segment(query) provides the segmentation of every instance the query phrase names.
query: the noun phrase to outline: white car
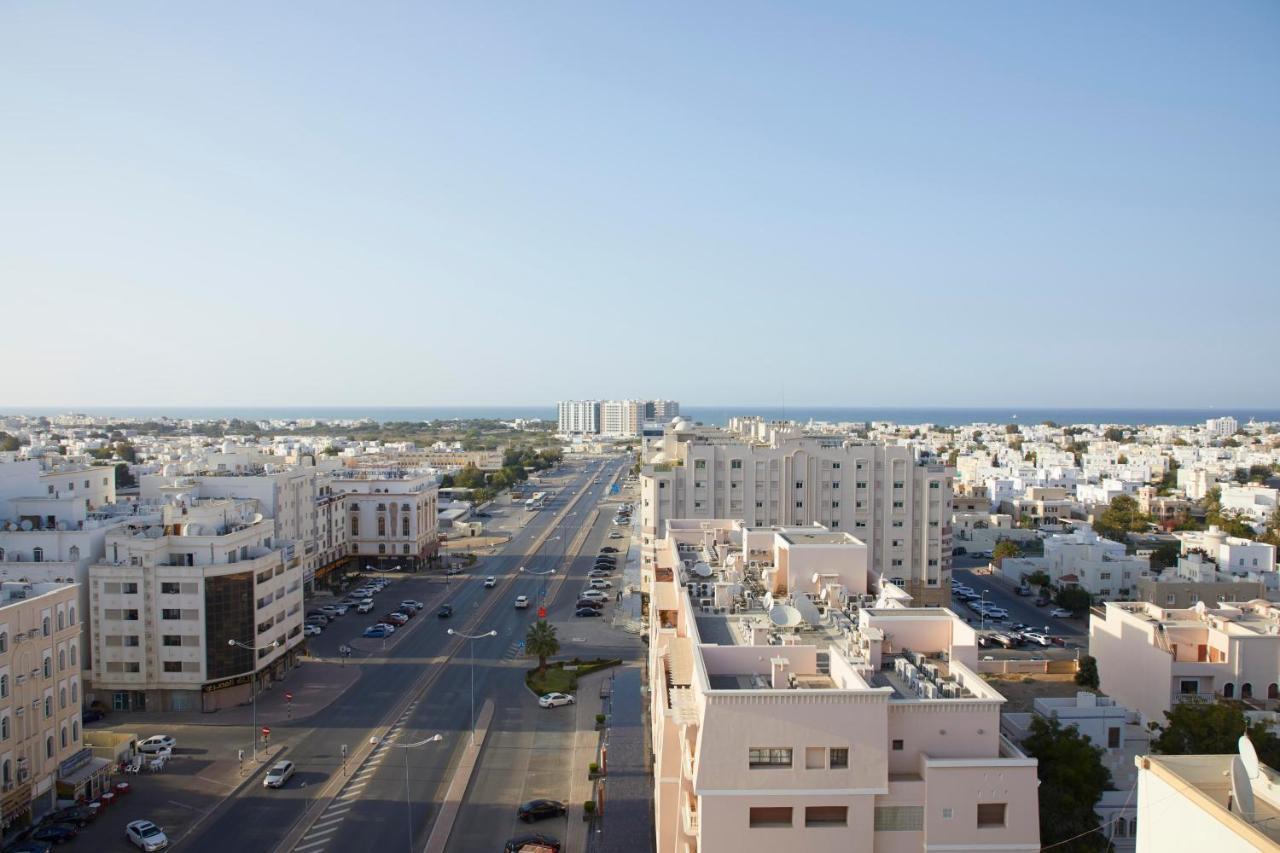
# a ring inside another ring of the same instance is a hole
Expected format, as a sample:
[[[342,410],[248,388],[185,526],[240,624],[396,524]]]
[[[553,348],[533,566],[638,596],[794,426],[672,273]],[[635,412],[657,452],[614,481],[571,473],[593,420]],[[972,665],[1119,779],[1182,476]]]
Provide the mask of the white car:
[[[147,738],[139,743],[137,748],[140,753],[155,753],[167,749],[173,749],[176,745],[176,741],[173,737],[165,735],[156,735]]]
[[[575,703],[575,698],[571,695],[557,692],[554,692],[542,695],[538,701],[540,707],[549,708],[566,705],[571,705]]]
[[[373,608],[373,604],[372,600],[367,598],[358,604],[356,609],[358,614],[364,614],[370,612]]]
[[[306,637],[319,636],[322,632],[323,629],[316,624],[303,625],[303,636]]]
[[[264,787],[273,788],[281,788],[295,772],[295,767],[292,761],[286,760],[280,760],[273,765],[264,778],[263,783]]]
[[[579,598],[583,599],[599,601],[607,601],[609,596],[601,590],[592,588],[584,590],[579,594]]]
[[[623,538],[623,534],[619,532],[615,531],[610,534],[609,539],[619,539]]]
[[[527,609],[529,606],[529,598],[525,595],[520,595],[516,597],[514,605],[516,609]]]
[[[611,588],[613,584],[609,581],[598,577],[590,580],[589,585],[591,589],[600,590]]]
[[[1040,632],[1030,631],[1024,631],[1021,636],[1028,641],[1036,643],[1042,646],[1048,646],[1052,645],[1051,639],[1046,635]]]
[[[167,848],[169,841],[162,829],[150,821],[144,820],[136,820],[126,825],[126,839],[137,848],[149,853]]]
[[[486,588],[492,588],[496,586],[496,577],[492,576],[489,576],[484,579],[483,586]]]
[[[1061,608],[1054,608],[1049,612],[1049,616],[1055,618],[1069,618],[1073,616],[1072,611]]]

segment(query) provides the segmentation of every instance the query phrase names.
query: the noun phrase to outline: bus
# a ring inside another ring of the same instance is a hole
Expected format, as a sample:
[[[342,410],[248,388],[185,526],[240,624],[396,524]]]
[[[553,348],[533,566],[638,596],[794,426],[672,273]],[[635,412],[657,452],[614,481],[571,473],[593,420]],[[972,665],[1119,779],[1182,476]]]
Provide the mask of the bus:
[[[525,501],[525,508],[530,511],[535,511],[544,507],[547,499],[547,494],[544,492],[535,492],[530,498]]]

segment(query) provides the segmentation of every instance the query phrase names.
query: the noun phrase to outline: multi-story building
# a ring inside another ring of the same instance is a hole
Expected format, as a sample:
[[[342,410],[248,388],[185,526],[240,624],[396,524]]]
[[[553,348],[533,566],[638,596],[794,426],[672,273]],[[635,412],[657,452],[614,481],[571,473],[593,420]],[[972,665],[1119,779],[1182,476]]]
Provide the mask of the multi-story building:
[[[1221,505],[1224,512],[1237,512],[1260,530],[1276,510],[1280,490],[1259,485],[1225,485],[1221,487]]]
[[[1280,773],[1256,760],[1256,755],[1250,763],[1233,754],[1189,755],[1145,755],[1137,757],[1137,813],[1142,817],[1136,828],[1136,853],[1163,853],[1181,850],[1210,850],[1216,853],[1254,853],[1280,850]],[[1241,798],[1247,796],[1249,811],[1244,808]],[[1248,794],[1236,789],[1237,785],[1248,788]]]
[[[1276,571],[1276,547],[1270,544],[1228,535],[1216,526],[1211,526],[1206,531],[1183,531],[1175,534],[1181,542],[1180,552],[1184,555],[1196,552],[1202,553],[1210,560],[1216,563],[1221,571],[1236,573]]]
[[[0,586],[0,783],[0,825],[4,831],[52,808],[60,790],[100,793],[106,777],[106,761],[84,761],[81,725],[81,616],[77,586],[70,583],[46,583],[26,584],[7,582]]]
[[[1155,487],[1148,485],[1138,489],[1136,495],[1140,511],[1150,516],[1156,523],[1167,526],[1189,515],[1194,506],[1191,501],[1181,497],[1167,495],[1163,496],[1158,495]]]
[[[600,435],[608,437],[628,438],[639,435],[641,425],[644,421],[645,402],[636,400],[607,400],[599,403],[600,423]]]
[[[568,400],[558,402],[558,432],[563,435],[594,435],[600,432],[599,423],[600,406],[599,401],[591,400]]]
[[[1043,569],[1055,586],[1083,588],[1093,595],[1105,598],[1129,598],[1139,579],[1150,575],[1150,558],[1126,555],[1126,545],[1101,537],[1086,525],[1080,525],[1072,533],[1052,535],[1044,539]]]
[[[653,561],[652,548],[665,522],[671,519],[741,518],[752,527],[821,525],[834,532],[848,532],[867,545],[870,568],[875,579],[892,580],[922,605],[944,605],[950,601],[951,535],[951,474],[945,466],[918,461],[912,448],[805,438],[784,438],[769,446],[706,439],[683,421],[668,426],[661,441],[654,443],[640,478],[640,519],[644,560]]]
[[[680,406],[678,402],[673,400],[649,400],[644,403],[643,420],[650,422],[666,422],[680,415]]]
[[[856,570],[860,543],[852,537],[811,542],[789,531],[755,531],[719,520],[671,522],[657,549],[649,597],[650,696],[658,853],[711,853],[782,849],[802,851],[1039,850],[1036,763],[1000,734],[1001,696],[977,674],[976,632],[945,608],[894,607],[859,609],[824,585],[826,593],[775,601],[752,558],[767,552],[779,573],[785,551],[804,566],[807,584],[812,567]],[[711,592],[711,605],[698,600]]]
[[[1235,434],[1239,429],[1239,424],[1236,418],[1229,416],[1209,419],[1205,422],[1204,428],[1210,435],[1218,437],[1228,437]]]
[[[1122,704],[1140,713],[1146,721],[1164,722],[1163,714],[1178,702],[1213,701],[1216,697],[1245,699],[1280,699],[1280,606],[1259,598],[1245,602],[1202,602],[1189,609],[1166,608],[1146,602],[1105,602],[1102,616],[1095,612],[1090,619],[1090,654],[1096,658],[1101,690]]]
[[[324,582],[350,562],[350,554],[348,534],[348,519],[347,492],[335,491],[331,481],[326,479],[317,487],[316,510],[316,549],[318,556],[317,567],[313,578],[304,578],[308,586],[308,591],[313,591],[315,582]]]
[[[361,567],[419,569],[435,558],[438,550],[438,478],[433,471],[388,466],[384,467],[352,467],[330,472],[328,484],[334,495],[345,494],[347,515],[347,539],[351,558]]]
[[[132,523],[107,534],[105,559],[90,568],[90,607],[92,644],[91,697],[116,710],[215,710],[238,705],[297,665],[303,620],[303,573],[296,543],[276,536],[275,522],[261,514],[256,501],[225,498],[181,498],[163,507],[159,524]]]
[[[1137,581],[1134,598],[1170,609],[1189,608],[1202,601],[1210,605],[1220,601],[1239,601],[1266,597],[1268,590],[1263,578],[1269,576],[1273,580],[1280,580],[1275,572],[1234,574],[1221,571],[1216,564],[1197,551],[1180,557],[1177,566],[1167,568],[1158,574],[1154,573]]]

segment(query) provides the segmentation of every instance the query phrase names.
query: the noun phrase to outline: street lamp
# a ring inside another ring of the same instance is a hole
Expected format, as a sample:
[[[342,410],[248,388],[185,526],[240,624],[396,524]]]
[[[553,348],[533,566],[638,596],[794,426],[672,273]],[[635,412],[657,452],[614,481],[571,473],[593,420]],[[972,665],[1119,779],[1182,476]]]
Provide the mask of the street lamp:
[[[985,630],[985,614],[986,610],[985,605],[985,600],[989,590],[983,590],[980,595],[980,605],[979,609],[980,617],[980,630]]]
[[[254,666],[251,678],[251,696],[253,739],[253,761],[257,763],[257,749],[258,729],[256,721],[256,706],[257,684],[256,672],[257,652],[263,649],[273,649],[279,645],[278,641],[272,641],[268,646],[258,647],[232,639],[228,639],[229,646],[245,649],[255,653],[253,662]]]
[[[495,629],[479,635],[468,635],[450,628],[446,632],[451,636],[457,636],[470,641],[470,673],[471,685],[470,694],[472,730],[471,735],[471,744],[474,745],[475,741],[476,720],[474,702],[474,640],[496,637],[498,633]]]
[[[385,745],[406,750],[405,755],[405,767],[406,799],[408,826],[408,850],[413,853],[414,848],[413,835],[412,803],[410,798],[409,775],[409,749],[421,747],[431,743],[441,742],[444,738],[440,733],[428,738],[414,743],[402,744],[389,740],[384,740]]]
[[[556,572],[554,567],[544,571],[532,571],[521,565],[519,572],[535,576],[553,576]],[[540,591],[540,598],[545,599],[546,586],[545,583]]]

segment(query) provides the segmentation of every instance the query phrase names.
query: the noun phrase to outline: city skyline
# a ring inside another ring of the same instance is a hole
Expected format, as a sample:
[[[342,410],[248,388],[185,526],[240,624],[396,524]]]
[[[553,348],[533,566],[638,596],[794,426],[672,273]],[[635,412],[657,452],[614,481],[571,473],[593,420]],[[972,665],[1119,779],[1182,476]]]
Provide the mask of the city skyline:
[[[47,352],[32,369],[7,371],[0,407],[234,403],[246,405],[537,402],[578,395],[661,393],[714,405],[745,399],[774,405],[869,399],[880,405],[1172,405],[1190,396],[1214,405],[1262,405],[1278,397],[1275,372],[1253,368],[1277,310],[1276,177],[1279,12],[1267,4],[1171,8],[1162,5],[906,10],[865,6],[641,8],[316,7],[309,16],[233,2],[199,16],[154,3],[103,15],[86,6],[8,8],[0,41],[0,109],[13,120],[0,138],[0,276],[6,301],[33,322],[9,325],[0,348],[12,366]],[[1212,357],[1171,360],[1193,309]],[[737,340],[750,352],[785,341],[778,355],[735,370],[723,354]],[[725,366],[709,384],[692,365]],[[192,358],[210,365],[192,381]]]

